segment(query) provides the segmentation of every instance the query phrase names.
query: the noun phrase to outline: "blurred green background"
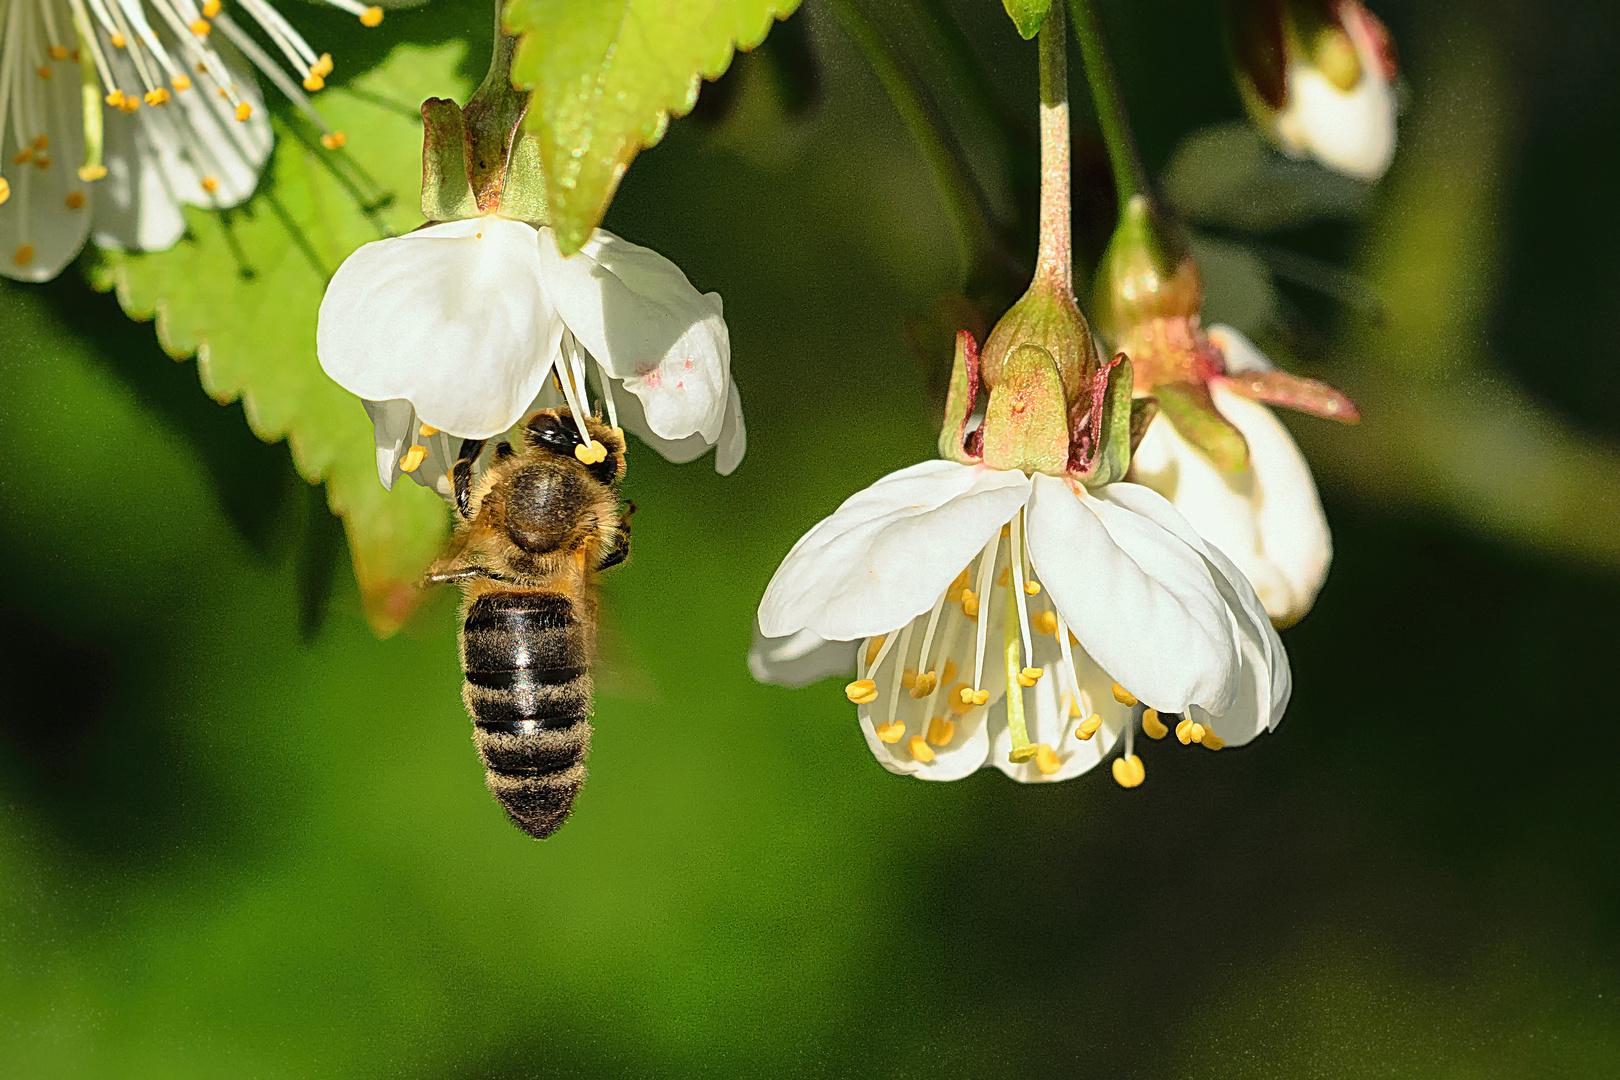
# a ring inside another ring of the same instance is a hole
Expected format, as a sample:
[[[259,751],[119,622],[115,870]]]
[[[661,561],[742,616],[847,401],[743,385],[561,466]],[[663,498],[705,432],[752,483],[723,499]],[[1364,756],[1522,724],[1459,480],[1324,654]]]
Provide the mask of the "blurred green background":
[[[1613,825],[1620,752],[1594,723],[1612,709],[1620,555],[1615,143],[1620,130],[1620,9],[1605,3],[1376,4],[1399,43],[1408,91],[1400,154],[1358,221],[1305,224],[1260,240],[1349,270],[1377,301],[1356,308],[1280,280],[1268,319],[1276,347],[1356,395],[1368,419],[1358,429],[1292,421],[1320,477],[1338,557],[1314,613],[1287,632],[1296,696],[1278,732],[1218,758],[1147,752],[1148,783],[1125,792],[1100,772],[1056,787],[1016,787],[995,771],[944,786],[891,777],[870,759],[837,682],[797,692],[755,685],[745,667],[752,607],[797,536],[861,485],[932,452],[931,408],[901,326],[958,283],[957,251],[928,173],[870,70],[822,7],[802,11],[821,75],[815,109],[790,118],[759,53],[734,66],[728,113],[681,121],[631,168],[606,223],[724,295],[751,440],[733,478],[633,449],[626,491],[637,503],[635,558],[604,586],[612,647],[601,679],[590,779],[565,830],[541,844],[512,829],[484,789],[458,692],[453,597],[429,600],[401,636],[378,642],[364,623],[338,525],[276,447],[199,392],[195,375],[72,270],[50,286],[0,288],[0,551],[0,1077],[1084,1076],[1089,1077],[1582,1077],[1620,1074],[1620,856]],[[1213,2],[1102,5],[1146,158],[1156,173],[1194,128],[1238,117]],[[1008,99],[1032,103],[1035,58],[991,0],[953,7]],[[437,42],[466,25],[476,77],[489,40],[484,5],[439,0],[388,19],[389,41]],[[344,68],[355,75],[384,56],[375,34]],[[351,38],[321,10],[292,16]]]

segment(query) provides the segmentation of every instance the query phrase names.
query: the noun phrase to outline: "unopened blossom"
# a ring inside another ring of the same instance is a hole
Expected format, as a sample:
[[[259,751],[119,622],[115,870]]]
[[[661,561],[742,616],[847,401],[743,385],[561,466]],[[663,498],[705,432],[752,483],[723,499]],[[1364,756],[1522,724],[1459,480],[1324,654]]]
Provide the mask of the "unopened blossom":
[[[577,417],[587,414],[592,385],[611,425],[628,428],[673,461],[687,461],[717,445],[716,469],[727,474],[739,463],[747,443],[738,392],[730,377],[729,337],[718,293],[700,294],[677,267],[663,256],[598,229],[579,253],[564,258],[549,227],[489,215],[435,224],[412,233],[367,244],[348,258],[334,276],[321,305],[317,336],[320,364],[334,380],[364,400],[376,434],[379,478],[389,489],[402,473],[450,498],[449,472],[463,439],[487,439],[505,432],[531,410],[564,399]]]
[[[1170,256],[1173,234],[1145,198],[1129,203],[1098,274],[1099,306],[1116,348],[1132,357],[1136,395],[1153,399],[1157,410],[1133,456],[1130,478],[1165,496],[1205,540],[1228,555],[1245,574],[1277,625],[1290,625],[1310,610],[1331,562],[1330,534],[1309,468],[1290,435],[1264,403],[1277,404],[1350,423],[1360,416],[1350,399],[1326,384],[1277,372],[1244,336],[1229,327],[1201,325],[1202,287],[1197,266],[1190,255]]]
[[[1383,175],[1393,158],[1396,142],[1396,67],[1391,39],[1384,25],[1357,0],[1230,0],[1240,90],[1256,122],[1290,155],[1314,160],[1358,179],[1375,180]]]
[[[0,274],[19,280],[44,281],[55,277],[91,236],[102,247],[156,251],[172,246],[186,230],[181,207],[223,208],[238,205],[253,192],[273,141],[254,72],[268,78],[310,118],[330,151],[343,146],[345,135],[326,126],[304,92],[319,90],[334,67],[330,55],[316,53],[267,0],[241,0],[240,10],[272,40],[280,58],[267,53],[216,0],[10,0],[0,31]],[[375,27],[382,10],[345,0],[329,1]]]

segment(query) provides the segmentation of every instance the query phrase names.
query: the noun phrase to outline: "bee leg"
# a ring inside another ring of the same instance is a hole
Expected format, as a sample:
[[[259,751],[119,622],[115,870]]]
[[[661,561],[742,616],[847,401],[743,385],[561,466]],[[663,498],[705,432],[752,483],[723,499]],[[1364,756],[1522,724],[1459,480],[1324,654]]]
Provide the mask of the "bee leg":
[[[467,439],[462,442],[458,457],[452,469],[452,480],[456,505],[461,516],[465,518],[469,514],[470,488],[473,465],[487,440],[480,439]]]
[[[626,560],[630,552],[630,534],[629,521],[624,519],[615,531],[613,545],[603,556],[596,566],[598,572],[617,566]]]
[[[424,575],[422,582],[423,587],[456,582],[475,577],[486,576],[486,572],[478,568],[464,568],[456,570],[436,573],[431,571]]]

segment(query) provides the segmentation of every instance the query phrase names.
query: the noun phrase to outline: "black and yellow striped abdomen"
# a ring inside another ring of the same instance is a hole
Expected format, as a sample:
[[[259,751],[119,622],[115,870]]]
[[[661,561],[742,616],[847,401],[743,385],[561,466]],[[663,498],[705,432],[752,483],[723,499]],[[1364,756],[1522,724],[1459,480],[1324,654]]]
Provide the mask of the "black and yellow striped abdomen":
[[[482,592],[468,607],[461,635],[461,657],[465,680],[462,697],[474,722],[474,740],[485,765],[487,785],[515,823],[534,838],[547,838],[564,823],[586,772],[584,763],[591,737],[589,718],[592,709],[591,636],[568,594],[546,591]]]

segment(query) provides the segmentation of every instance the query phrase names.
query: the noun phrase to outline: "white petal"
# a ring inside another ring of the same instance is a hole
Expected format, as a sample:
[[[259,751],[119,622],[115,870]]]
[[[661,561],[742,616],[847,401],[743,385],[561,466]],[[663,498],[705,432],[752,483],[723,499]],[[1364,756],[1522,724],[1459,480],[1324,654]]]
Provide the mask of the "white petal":
[[[1260,725],[1274,727],[1279,722],[1291,692],[1291,674],[1286,652],[1261,602],[1242,572],[1219,548],[1202,540],[1187,520],[1154,491],[1135,484],[1120,484],[1109,487],[1107,498],[1158,524],[1204,555],[1213,583],[1230,613],[1245,667],[1253,668],[1253,689],[1241,685],[1234,706],[1251,707]],[[1253,698],[1246,706],[1244,694]],[[1217,717],[1222,710],[1210,709]]]
[[[830,640],[850,640],[889,632],[930,609],[949,584],[1025,502],[1030,482],[1021,472],[994,470],[935,460],[893,473],[855,495],[798,541],[768,585],[759,610],[760,628],[771,637],[786,636],[807,628]]]
[[[807,629],[783,638],[767,638],[760,632],[756,618],[749,656],[750,671],[761,682],[793,687],[801,687],[833,675],[847,675],[855,670],[856,644],[848,641],[828,642]]]
[[[403,475],[407,475],[421,486],[427,487],[447,500],[453,499],[453,486],[448,475],[458,455],[462,439],[441,431],[425,438],[420,433],[421,422],[408,402],[396,399],[382,402],[363,400],[363,404],[373,424],[379,478],[386,491]],[[411,473],[405,473],[400,464],[405,453],[414,443],[427,447],[427,455]]]
[[[698,433],[710,445],[719,439],[726,415],[730,377],[729,335],[716,294],[699,295],[676,265],[663,256],[598,229],[578,254],[565,258],[559,252],[551,228],[540,229],[539,252],[546,287],[563,321],[604,369],[640,400],[650,430],[663,439],[678,440]]]
[[[446,223],[362,246],[342,264],[328,287],[320,311],[316,345],[322,366],[337,383],[366,400],[407,399],[425,423],[464,438],[489,438],[509,428],[538,393],[551,366],[553,313],[540,282],[540,265],[534,230],[526,224],[493,217]]]
[[[728,405],[718,443],[707,440],[700,434],[694,434],[678,439],[666,439],[653,432],[646,418],[640,399],[633,395],[615,395],[620,422],[623,427],[668,460],[678,464],[689,462],[701,456],[713,446],[717,446],[715,468],[722,475],[729,475],[740,461],[746,449],[746,434],[737,387],[734,383],[730,387]]]
[[[91,224],[91,186],[79,181],[76,169],[83,161],[83,135],[78,66],[71,61],[51,62],[52,78],[41,80],[29,70],[20,76],[41,94],[35,105],[45,131],[17,131],[16,116],[9,117],[8,136],[4,149],[5,174],[11,188],[9,200],[0,205],[0,275],[20,281],[41,282],[54,279],[82,248]],[[16,166],[9,159],[19,149],[16,139],[30,140],[40,133],[49,136],[48,167],[40,170],[37,159]],[[21,43],[6,40],[8,50]],[[80,204],[77,209],[69,205],[70,197]],[[13,110],[19,109],[14,93]]]
[[[1253,478],[1252,506],[1256,517],[1258,546],[1255,554],[1269,565],[1272,574],[1286,586],[1286,596],[1261,594],[1272,617],[1287,626],[1308,612],[1325,578],[1332,556],[1331,538],[1310,468],[1287,430],[1267,406],[1237,395],[1216,382],[1210,386],[1217,409],[1245,436],[1250,448]],[[1240,555],[1229,552],[1246,573],[1250,568]]]
[[[1037,474],[1028,512],[1028,545],[1035,572],[1083,646],[1109,675],[1150,706],[1162,712],[1182,712],[1194,701],[1217,713],[1227,711],[1238,686],[1239,660],[1232,616],[1216,587],[1203,554],[1163,526],[1107,498],[1110,490],[1133,485],[1111,485],[1098,497],[1075,492],[1062,480]]]
[[[736,384],[732,382],[729,388],[728,402],[717,446],[715,467],[719,475],[730,475],[740,463],[746,451],[747,437],[740,397]]]
[[[1297,61],[1290,64],[1286,73],[1288,102],[1277,118],[1277,130],[1286,148],[1296,155],[1311,157],[1347,175],[1370,181],[1380,179],[1393,159],[1396,141],[1396,99],[1383,73],[1383,63],[1369,29],[1353,17],[1345,22],[1362,68],[1361,78],[1349,92],[1341,91],[1313,66]]]
[[[1234,328],[1223,324],[1213,324],[1207,331],[1208,338],[1223,352],[1227,374],[1272,371],[1274,367],[1266,356],[1244,335]]]

